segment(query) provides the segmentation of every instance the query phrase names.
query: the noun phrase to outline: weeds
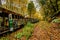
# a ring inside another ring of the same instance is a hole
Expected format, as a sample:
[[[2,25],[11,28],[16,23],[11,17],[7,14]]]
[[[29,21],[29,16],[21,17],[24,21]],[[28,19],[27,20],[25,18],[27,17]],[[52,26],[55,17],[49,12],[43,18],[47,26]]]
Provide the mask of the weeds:
[[[33,28],[33,24],[29,22],[28,22],[26,26],[24,27],[22,32],[20,33],[18,33],[14,36],[19,39],[23,37],[24,36],[26,36],[26,40],[28,40],[31,35],[32,37]]]
[[[4,37],[0,39],[1,40],[9,40],[9,38],[5,37]]]
[[[60,23],[60,18],[59,19],[55,19],[51,22],[57,23]]]

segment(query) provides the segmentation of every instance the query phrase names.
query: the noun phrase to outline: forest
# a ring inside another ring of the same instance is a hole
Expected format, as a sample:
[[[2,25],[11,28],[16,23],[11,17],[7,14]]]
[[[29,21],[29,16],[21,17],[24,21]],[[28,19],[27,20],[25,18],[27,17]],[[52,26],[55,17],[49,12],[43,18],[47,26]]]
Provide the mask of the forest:
[[[0,40],[60,40],[60,0],[16,0],[18,1],[14,0],[0,0],[0,33],[1,37],[0,35]],[[5,31],[6,28],[10,31],[5,34],[4,32],[2,36],[1,33],[2,31],[3,33],[3,29],[5,32],[6,30]],[[1,26],[2,22],[4,25]]]

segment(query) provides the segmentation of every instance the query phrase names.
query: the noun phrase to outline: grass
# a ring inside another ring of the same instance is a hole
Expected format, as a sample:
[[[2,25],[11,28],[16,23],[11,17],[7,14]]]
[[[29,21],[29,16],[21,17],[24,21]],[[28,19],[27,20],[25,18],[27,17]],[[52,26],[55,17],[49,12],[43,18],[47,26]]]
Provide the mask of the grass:
[[[34,27],[32,23],[28,22],[26,26],[25,24],[25,28],[24,26],[23,31],[16,34],[15,37],[19,39],[23,37],[24,36],[26,36],[26,40],[28,40],[30,36],[32,36],[33,29]]]
[[[60,23],[60,18],[56,19],[55,18],[52,22],[56,23]]]
[[[6,37],[2,37],[1,39],[0,37],[0,40],[8,40],[10,39]]]

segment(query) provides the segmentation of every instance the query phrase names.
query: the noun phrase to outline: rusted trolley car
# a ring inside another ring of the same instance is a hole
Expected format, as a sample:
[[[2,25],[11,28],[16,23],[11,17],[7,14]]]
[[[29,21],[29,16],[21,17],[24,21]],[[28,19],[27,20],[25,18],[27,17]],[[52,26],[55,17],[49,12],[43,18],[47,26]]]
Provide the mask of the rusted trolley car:
[[[24,17],[21,15],[5,9],[3,8],[0,8],[0,35],[9,31],[12,31],[22,27],[21,26],[24,26],[24,24],[26,24],[26,21],[24,20]],[[12,21],[9,21],[10,19],[9,17],[12,17]],[[12,29],[14,29],[12,30]],[[11,15],[10,14],[11,14]],[[9,16],[10,15],[10,16]],[[9,24],[10,23],[10,24]]]

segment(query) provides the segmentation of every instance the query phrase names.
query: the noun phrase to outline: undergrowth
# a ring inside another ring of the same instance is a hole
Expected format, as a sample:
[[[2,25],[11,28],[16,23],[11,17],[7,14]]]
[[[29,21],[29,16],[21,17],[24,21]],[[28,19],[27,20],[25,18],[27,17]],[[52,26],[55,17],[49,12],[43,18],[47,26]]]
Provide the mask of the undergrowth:
[[[24,36],[26,36],[26,40],[28,40],[30,36],[32,36],[33,29],[34,27],[32,23],[28,22],[26,26],[25,24],[25,27],[22,29],[23,31],[16,34],[15,37],[19,39],[20,39]]]
[[[55,19],[51,22],[57,23],[60,23],[60,18],[59,19]]]

